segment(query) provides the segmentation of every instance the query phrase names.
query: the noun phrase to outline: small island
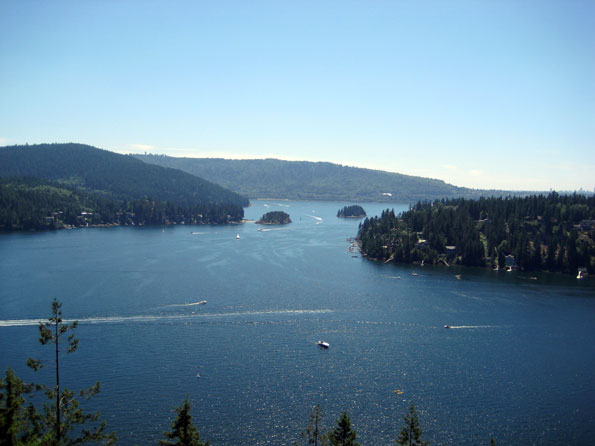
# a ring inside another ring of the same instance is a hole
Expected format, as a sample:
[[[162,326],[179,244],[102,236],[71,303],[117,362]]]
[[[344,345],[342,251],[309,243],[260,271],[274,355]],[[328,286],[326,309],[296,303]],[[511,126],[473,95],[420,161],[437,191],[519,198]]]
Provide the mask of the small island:
[[[273,225],[282,224],[288,224],[292,222],[289,215],[282,211],[273,211],[267,213],[262,216],[260,220],[256,221],[257,224]]]
[[[367,215],[365,211],[361,206],[357,205],[352,205],[350,206],[346,206],[342,209],[338,211],[337,216],[339,218],[363,218]]]

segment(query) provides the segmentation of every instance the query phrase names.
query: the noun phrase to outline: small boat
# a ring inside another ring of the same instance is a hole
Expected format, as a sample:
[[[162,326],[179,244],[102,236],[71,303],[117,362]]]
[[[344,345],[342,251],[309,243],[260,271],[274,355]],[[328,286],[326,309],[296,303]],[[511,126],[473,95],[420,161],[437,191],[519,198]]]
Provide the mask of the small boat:
[[[583,273],[583,271],[578,271],[577,277],[575,278],[579,279],[579,280],[584,278],[585,277]]]
[[[444,328],[448,328],[447,329],[452,327],[449,325],[444,325]]]
[[[198,302],[198,305],[203,305],[207,303],[207,300],[202,300]]]
[[[327,349],[330,347],[330,344],[324,341],[320,340],[317,343],[318,346],[322,348]]]
[[[399,389],[395,389],[394,391],[393,389],[393,392],[399,395],[402,395],[404,392],[403,391]]]
[[[236,234],[236,238],[237,240],[240,239],[240,235],[238,234]]]

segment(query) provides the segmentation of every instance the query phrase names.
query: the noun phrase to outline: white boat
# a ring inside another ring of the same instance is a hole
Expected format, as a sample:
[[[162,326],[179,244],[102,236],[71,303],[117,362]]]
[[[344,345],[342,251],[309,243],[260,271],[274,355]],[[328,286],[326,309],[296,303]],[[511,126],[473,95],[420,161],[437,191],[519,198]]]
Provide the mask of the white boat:
[[[198,302],[198,305],[203,305],[207,303],[207,302],[206,300],[202,300]]]
[[[324,348],[324,349],[328,349],[330,346],[330,344],[324,341],[320,340],[317,343],[318,346]]]
[[[447,329],[452,327],[449,325],[444,325],[444,328],[448,328]]]
[[[240,235],[238,234],[236,234],[236,239],[240,239]]]

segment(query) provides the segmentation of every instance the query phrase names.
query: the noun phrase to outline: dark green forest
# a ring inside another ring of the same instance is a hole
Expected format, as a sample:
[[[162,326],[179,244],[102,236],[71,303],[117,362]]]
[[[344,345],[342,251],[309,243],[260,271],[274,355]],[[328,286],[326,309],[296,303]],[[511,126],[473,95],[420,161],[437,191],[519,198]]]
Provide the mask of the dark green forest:
[[[443,181],[382,171],[345,166],[326,162],[286,161],[276,159],[238,160],[207,158],[179,158],[160,155],[134,155],[145,162],[178,169],[201,177],[252,198],[273,198],[297,200],[312,200],[370,202],[414,203],[420,200],[458,197],[475,198],[486,195],[497,196],[510,194],[510,192],[476,190],[453,186]]]
[[[189,206],[181,206],[168,202],[152,200],[148,198],[128,199],[118,199],[98,193],[54,182],[37,179],[0,179],[0,231],[59,229],[67,227],[80,227],[92,225],[137,225],[222,223],[239,222],[243,217],[243,209],[239,206],[222,204],[218,205],[208,204]]]
[[[243,217],[243,208],[249,204],[246,198],[212,183],[183,172],[149,165],[134,158],[79,144],[44,144],[31,146],[13,146],[0,148],[0,230],[46,229],[93,224],[131,224],[218,223],[239,222]]]
[[[337,217],[342,218],[362,218],[367,215],[365,211],[361,206],[357,205],[349,205],[351,206],[346,206],[338,211]]]
[[[419,202],[401,215],[397,215],[391,210],[384,211],[381,216],[367,219],[360,225],[358,237],[363,255],[371,259],[402,262],[423,262],[436,264],[519,268],[524,271],[553,271],[576,274],[579,268],[586,268],[590,274],[595,272],[595,196],[551,194],[524,197],[465,199],[454,199]]]
[[[256,223],[261,224],[287,224],[292,222],[290,218],[289,214],[282,211],[271,211],[263,215]]]

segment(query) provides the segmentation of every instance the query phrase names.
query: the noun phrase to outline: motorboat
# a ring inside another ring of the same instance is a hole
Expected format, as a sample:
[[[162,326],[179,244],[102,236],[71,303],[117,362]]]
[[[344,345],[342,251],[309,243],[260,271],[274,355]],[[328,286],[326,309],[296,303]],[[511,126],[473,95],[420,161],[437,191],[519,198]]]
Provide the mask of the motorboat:
[[[447,329],[452,327],[449,325],[444,325],[444,328],[448,328]]]
[[[331,346],[330,345],[328,342],[321,340],[320,339],[317,343],[318,346],[322,348],[327,349]]]
[[[238,234],[236,234],[236,240],[240,239],[240,235]]]
[[[198,305],[205,305],[207,302],[207,300],[202,300],[198,302]]]

